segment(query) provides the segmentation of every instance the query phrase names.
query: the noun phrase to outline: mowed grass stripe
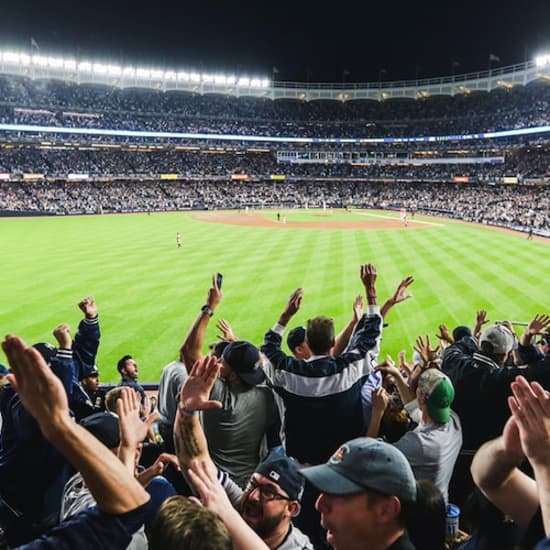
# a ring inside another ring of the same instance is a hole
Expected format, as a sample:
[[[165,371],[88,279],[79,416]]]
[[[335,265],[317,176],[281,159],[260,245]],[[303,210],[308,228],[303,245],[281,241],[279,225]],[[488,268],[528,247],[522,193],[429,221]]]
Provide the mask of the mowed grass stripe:
[[[282,227],[264,228],[227,226],[194,220],[189,213],[0,220],[4,264],[0,279],[0,318],[4,332],[19,333],[31,342],[49,340],[55,324],[66,320],[75,328],[81,317],[75,303],[87,293],[95,293],[100,307],[103,336],[98,361],[104,381],[117,380],[115,361],[124,353],[132,353],[141,365],[141,381],[157,381],[161,367],[177,356],[177,350],[206,297],[211,275],[217,271],[224,272],[224,299],[207,332],[208,342],[216,337],[215,321],[221,317],[229,318],[239,336],[260,343],[266,330],[277,320],[291,291],[302,285],[305,290],[303,306],[294,323],[303,324],[311,317],[323,313],[334,317],[339,331],[350,319],[353,298],[362,288],[359,278],[359,264],[372,261],[379,269],[379,301],[383,301],[405,275],[414,274],[416,281],[411,289],[415,298],[395,307],[388,317],[389,326],[384,335],[381,353],[410,349],[418,334],[434,334],[440,322],[473,325],[475,309],[488,308],[491,319],[515,316],[519,320],[530,319],[535,312],[547,309],[548,244],[525,241],[525,237],[499,233],[493,230],[434,219],[439,225],[425,229],[336,231],[320,231]],[[174,239],[177,231],[182,233],[184,245],[178,250]],[[319,219],[315,212],[308,212],[312,219]]]

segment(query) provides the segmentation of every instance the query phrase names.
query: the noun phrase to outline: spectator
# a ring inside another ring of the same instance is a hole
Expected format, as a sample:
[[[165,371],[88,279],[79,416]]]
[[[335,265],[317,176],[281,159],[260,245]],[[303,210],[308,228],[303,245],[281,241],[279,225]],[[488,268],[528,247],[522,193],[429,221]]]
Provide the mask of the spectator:
[[[378,440],[362,437],[350,441],[340,446],[327,463],[302,469],[302,473],[321,493],[315,506],[321,514],[321,524],[327,531],[326,540],[333,548],[349,550],[369,548],[386,549],[414,549],[406,531],[407,510],[416,501],[416,483],[411,467],[402,453],[392,445]]]
[[[117,369],[121,376],[120,386],[128,386],[130,387],[140,394],[141,399],[143,404],[145,402],[146,396],[144,388],[137,382],[139,374],[139,367],[138,365],[131,355],[124,355],[117,363]]]
[[[227,472],[238,485],[245,485],[257,465],[263,457],[262,447],[272,448],[280,444],[278,436],[279,418],[272,392],[264,383],[265,376],[261,366],[259,351],[251,343],[240,341],[228,344],[224,349],[221,358],[221,370],[219,379],[213,385],[211,398],[223,403],[223,409],[204,411],[202,419],[211,457],[216,465]],[[208,323],[221,302],[223,296],[214,276],[207,296],[206,303],[202,308],[182,346],[181,353],[188,370],[198,360],[202,359],[202,348]],[[267,441],[268,433],[272,434]]]
[[[377,367],[383,372],[393,376],[405,407],[412,417],[415,409],[419,409],[421,416],[418,427],[407,433],[393,444],[403,452],[410,464],[417,480],[424,479],[432,481],[441,492],[446,503],[448,500],[448,488],[455,463],[462,445],[462,433],[460,421],[456,413],[451,410],[454,394],[454,390],[449,378],[436,368],[429,368],[423,371],[418,380],[416,395],[410,390],[395,365]],[[381,389],[375,392],[371,422],[367,436],[378,437],[378,428],[382,415],[388,404],[389,398],[385,390]]]
[[[300,501],[303,493],[304,481],[298,471],[296,462],[287,457],[274,454],[257,466],[243,490],[226,476],[222,475],[224,486],[232,503],[237,507],[246,523],[265,541],[269,548],[283,550],[312,548],[307,537],[292,525],[292,520],[300,511]],[[211,475],[215,474],[216,468],[209,454],[209,443],[200,425],[197,411],[215,410],[223,407],[222,402],[210,399],[219,369],[216,358],[211,356],[196,362],[183,388],[174,433],[179,461],[183,471],[194,460],[204,460]]]

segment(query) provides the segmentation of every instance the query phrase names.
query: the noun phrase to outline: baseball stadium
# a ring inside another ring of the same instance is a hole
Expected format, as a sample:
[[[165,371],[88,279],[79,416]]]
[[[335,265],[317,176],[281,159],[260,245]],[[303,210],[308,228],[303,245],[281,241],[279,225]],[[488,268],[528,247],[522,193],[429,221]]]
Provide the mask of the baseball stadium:
[[[54,346],[45,361],[63,360],[72,344],[75,365],[72,384],[84,393],[82,378],[96,377],[105,390],[119,384],[133,360],[132,385],[140,385],[156,400],[164,367],[180,359],[190,371],[189,358],[198,359],[224,341],[223,355],[264,352],[264,377],[273,372],[272,388],[285,404],[288,425],[307,400],[338,399],[316,385],[317,394],[301,394],[303,381],[284,378],[270,352],[273,342],[289,357],[303,343],[286,342],[289,329],[306,326],[313,359],[329,355],[335,363],[360,349],[370,369],[446,366],[444,348],[488,343],[511,359],[489,371],[538,367],[549,357],[548,276],[550,269],[550,55],[518,64],[432,78],[361,83],[284,82],[271,78],[191,71],[183,67],[156,69],[136,62],[126,65],[30,50],[0,49],[0,238],[3,254],[0,297],[4,333],[16,334],[30,344],[47,342]],[[469,395],[461,394],[459,384],[445,368],[437,371],[450,386],[465,430],[444,445],[448,449],[474,449],[501,432],[510,413],[506,400],[468,412]],[[319,408],[317,413],[331,435],[307,436],[301,444],[290,431],[286,441],[300,462],[319,466],[331,457],[319,442],[336,443],[328,416]],[[312,333],[321,316],[330,318],[335,334],[349,330],[339,356],[314,351]],[[289,483],[246,490],[261,497],[262,505],[300,500]],[[101,330],[100,346],[85,360],[79,355],[87,321]],[[453,462],[441,492],[447,501],[466,506],[460,492],[463,476],[447,493]],[[383,402],[386,413],[391,407],[375,389],[368,435],[382,436],[384,421],[374,430],[371,421]],[[314,544],[283,548],[323,548],[305,513],[297,524]],[[338,540],[342,533],[325,518],[326,540],[336,548],[355,548]],[[220,469],[232,467],[217,439],[210,452]],[[4,502],[25,507],[14,494],[4,493],[0,460],[0,527]],[[364,451],[360,444],[339,450],[330,467]],[[508,411],[481,434],[483,419],[501,412],[500,404]],[[352,423],[341,421],[341,445],[353,437]],[[304,476],[324,494],[323,480],[306,468]],[[521,402],[525,395],[510,378],[505,388]],[[259,513],[245,507],[242,516],[253,529]],[[0,353],[0,363],[13,364],[9,342]],[[548,374],[531,377],[545,386]],[[15,527],[12,541],[26,540]],[[475,531],[466,523],[463,541]],[[447,405],[447,415],[443,425],[455,417]],[[470,360],[482,352],[468,348]],[[17,387],[24,372],[16,367]],[[360,368],[350,359],[349,371]]]

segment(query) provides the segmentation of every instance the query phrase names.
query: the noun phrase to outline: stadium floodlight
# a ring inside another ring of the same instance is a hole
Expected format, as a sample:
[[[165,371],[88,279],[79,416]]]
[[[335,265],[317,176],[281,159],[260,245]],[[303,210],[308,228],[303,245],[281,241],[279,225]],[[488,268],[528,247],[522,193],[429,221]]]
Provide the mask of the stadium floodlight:
[[[77,64],[75,60],[71,59],[66,59],[63,61],[63,65],[64,69],[71,70],[76,70],[77,66]]]
[[[250,85],[250,78],[246,77],[240,77],[238,81],[238,86],[249,87]]]
[[[550,64],[550,54],[544,54],[537,56],[535,59],[535,64],[537,67],[541,67]]]
[[[164,70],[154,69],[150,71],[150,74],[152,79],[162,80],[164,76]]]
[[[63,67],[63,62],[64,62],[63,58],[55,57],[48,57],[48,66],[51,68],[59,68]]]
[[[219,84],[225,85],[227,83],[227,79],[224,75],[216,74],[218,75],[214,75],[214,83]]]
[[[188,81],[190,80],[190,76],[188,72],[182,71],[176,73],[177,80]]]
[[[236,83],[237,79],[235,75],[230,75],[228,76],[226,81],[228,85],[233,85]]]
[[[124,76],[131,77],[135,77],[136,75],[136,70],[134,67],[128,66],[126,68],[125,66],[122,72]]]
[[[147,69],[141,68],[137,68],[136,71],[136,76],[139,78],[150,78],[151,74],[151,71]]]
[[[165,80],[176,80],[176,73],[173,71],[166,71],[164,75]]]
[[[108,65],[107,68],[107,73],[111,76],[118,76],[122,75],[122,67],[121,67],[117,65]]]
[[[9,63],[18,64],[20,61],[20,54],[19,54],[15,52],[8,51],[6,51],[2,53],[2,61]]]
[[[37,55],[33,55],[32,58],[32,64],[35,65],[44,67],[48,66],[48,58],[45,56]]]
[[[100,63],[94,63],[92,69],[93,73],[97,74],[102,75],[108,74],[108,66],[104,64]]]
[[[198,73],[193,72],[193,73],[190,74],[190,80],[193,82],[200,82],[201,80],[201,75]]]
[[[214,82],[214,78],[213,75],[207,73],[203,73],[202,72],[201,77],[202,82],[209,83],[210,83]]]
[[[88,61],[83,61],[78,64],[78,71],[80,72],[91,73],[92,71],[92,63]]]

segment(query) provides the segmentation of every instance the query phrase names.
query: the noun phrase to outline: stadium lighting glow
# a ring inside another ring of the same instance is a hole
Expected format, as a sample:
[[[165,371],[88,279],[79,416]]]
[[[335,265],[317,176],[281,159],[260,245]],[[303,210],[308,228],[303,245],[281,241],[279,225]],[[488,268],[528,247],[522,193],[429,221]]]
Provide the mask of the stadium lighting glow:
[[[167,80],[173,81],[178,80],[186,82],[215,84],[220,85],[234,85],[246,87],[265,88],[269,87],[271,81],[266,78],[237,77],[233,75],[226,75],[218,73],[199,73],[191,71],[182,71],[155,69],[150,69],[143,67],[122,66],[108,63],[91,61],[78,61],[77,59],[68,57],[48,56],[41,53],[30,55],[24,51],[19,52],[12,50],[0,51],[0,59],[3,63],[18,66],[32,66],[45,68],[105,76],[121,76],[133,78],[151,79],[160,81]]]
[[[178,132],[163,132],[124,130],[60,127],[36,125],[5,124],[0,122],[0,131],[33,132],[42,132],[48,134],[96,135],[118,137],[145,138],[184,139],[253,142],[276,143],[334,143],[359,144],[386,143],[390,144],[399,143],[417,143],[478,140],[537,134],[545,134],[550,133],[550,125],[518,129],[469,134],[446,135],[434,136],[370,138],[303,138],[297,137],[247,136],[231,134],[192,133]],[[108,147],[108,144],[91,144],[100,147]]]
[[[550,54],[544,54],[537,56],[535,59],[535,65],[538,67],[542,67],[547,65],[550,64]]]

